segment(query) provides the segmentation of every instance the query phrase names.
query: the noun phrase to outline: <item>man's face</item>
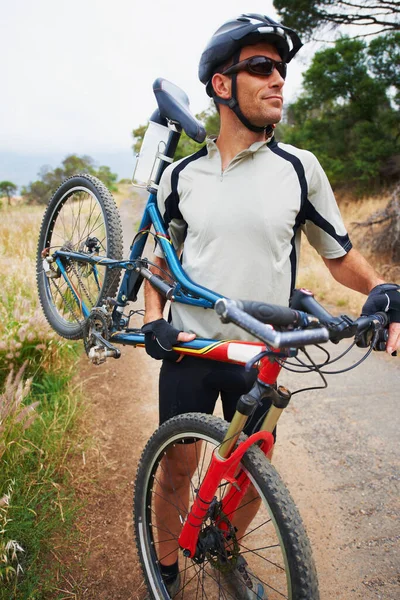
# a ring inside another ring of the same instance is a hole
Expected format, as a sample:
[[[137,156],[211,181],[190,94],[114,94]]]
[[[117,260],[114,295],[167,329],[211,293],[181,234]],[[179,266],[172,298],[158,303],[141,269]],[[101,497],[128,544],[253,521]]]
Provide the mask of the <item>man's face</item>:
[[[283,99],[283,90],[284,80],[275,68],[271,75],[266,77],[251,74],[246,71],[240,71],[237,75],[237,98],[242,111],[249,121],[255,125],[263,127],[270,124],[278,123],[282,119]],[[242,49],[239,60],[241,61],[256,55],[258,56],[262,55],[278,61],[282,60],[276,49],[273,45],[265,43],[261,43],[256,45],[247,46]]]

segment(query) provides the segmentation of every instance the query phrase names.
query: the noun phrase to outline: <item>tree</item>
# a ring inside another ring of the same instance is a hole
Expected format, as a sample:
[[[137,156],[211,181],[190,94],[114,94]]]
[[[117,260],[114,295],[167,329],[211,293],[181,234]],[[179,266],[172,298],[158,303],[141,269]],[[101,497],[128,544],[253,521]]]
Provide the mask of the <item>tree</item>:
[[[0,184],[0,196],[2,196],[6,195],[8,200],[8,204],[10,207],[11,203],[11,199],[13,195],[17,192],[17,186],[13,183],[9,181],[1,181]]]
[[[400,106],[400,32],[396,32],[389,35],[377,37],[370,42],[368,51],[369,55],[368,65],[376,80],[386,87],[392,87],[395,91],[395,102]]]
[[[47,203],[54,192],[67,177],[81,173],[88,173],[99,178],[111,191],[116,191],[117,174],[111,172],[110,168],[106,166],[95,167],[95,163],[91,157],[86,155],[80,156],[72,154],[67,156],[62,162],[62,166],[55,169],[43,165],[39,173],[39,179],[22,188],[22,195],[26,198],[28,202],[34,204],[38,203],[40,204]]]
[[[391,100],[389,92],[392,80],[389,68],[380,70],[379,65],[386,65],[384,50],[388,41],[398,33],[376,39],[369,45],[363,40],[344,37],[339,39],[334,46],[316,53],[310,66],[304,75],[304,91],[298,100],[288,107],[286,122],[280,130],[285,142],[309,149],[317,155],[333,185],[350,185],[355,183],[359,190],[364,190],[372,185],[384,183],[386,164],[400,152],[400,125],[398,111]],[[374,73],[379,71],[382,75],[375,78]]]
[[[334,27],[352,25],[362,27],[361,36],[371,35],[370,29],[367,33],[364,27],[373,27],[373,34],[379,34],[386,32],[400,30],[400,6],[397,0],[273,0],[273,4],[279,15],[283,24],[293,29],[309,39],[317,32],[329,26]]]

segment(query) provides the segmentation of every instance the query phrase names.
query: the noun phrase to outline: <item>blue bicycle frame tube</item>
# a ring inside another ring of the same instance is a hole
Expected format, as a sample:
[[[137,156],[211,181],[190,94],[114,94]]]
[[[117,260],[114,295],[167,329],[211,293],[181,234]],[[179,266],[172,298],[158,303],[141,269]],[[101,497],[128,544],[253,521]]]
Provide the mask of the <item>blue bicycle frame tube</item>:
[[[205,308],[213,308],[216,301],[223,296],[195,283],[187,276],[182,267],[167,233],[156,203],[156,194],[150,193],[149,197],[138,232],[140,235],[131,248],[130,260],[133,264],[141,257],[151,225],[153,224],[158,242],[159,242],[163,251],[172,276],[178,282],[173,300],[177,302]],[[131,270],[127,270],[122,281],[118,298],[118,302],[123,303],[128,297],[129,281],[132,274]]]

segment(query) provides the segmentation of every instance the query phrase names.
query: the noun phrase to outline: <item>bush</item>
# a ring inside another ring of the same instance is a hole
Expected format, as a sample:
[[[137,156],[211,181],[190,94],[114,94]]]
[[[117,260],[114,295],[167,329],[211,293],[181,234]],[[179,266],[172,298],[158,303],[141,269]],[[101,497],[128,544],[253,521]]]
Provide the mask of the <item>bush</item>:
[[[69,155],[63,160],[62,166],[53,170],[43,166],[40,173],[40,179],[22,188],[22,194],[28,203],[33,204],[44,204],[48,203],[52,195],[65,179],[73,175],[81,173],[88,173],[99,178],[110,191],[116,191],[117,174],[111,172],[110,168],[106,166],[95,167],[93,159],[88,156]]]

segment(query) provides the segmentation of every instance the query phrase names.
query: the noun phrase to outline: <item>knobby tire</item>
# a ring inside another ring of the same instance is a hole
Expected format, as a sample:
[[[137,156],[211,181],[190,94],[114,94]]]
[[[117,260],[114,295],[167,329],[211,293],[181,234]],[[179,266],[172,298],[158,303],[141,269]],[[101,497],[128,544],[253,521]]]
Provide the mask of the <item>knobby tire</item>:
[[[176,511],[182,523],[188,513],[178,494],[180,478],[172,481],[167,460],[178,451],[182,478],[185,470],[185,456],[195,456],[196,467],[192,476],[187,458],[187,477],[190,482],[190,505],[205,473],[212,450],[222,442],[228,426],[226,422],[216,417],[197,413],[191,413],[173,418],[161,426],[153,435],[144,449],[139,465],[135,484],[134,507],[135,536],[142,569],[151,597],[166,599],[170,597],[160,572],[159,560],[164,558],[166,544],[174,545],[178,549],[177,536],[165,523],[165,514],[156,514],[156,502],[169,487],[168,505],[169,511]],[[309,542],[299,513],[287,489],[274,468],[259,448],[252,446],[243,458],[242,465],[262,499],[262,507],[242,538],[238,538],[236,551],[244,556],[253,572],[262,583],[268,595],[268,600],[287,598],[294,600],[319,600],[316,571]],[[231,599],[235,597],[222,572],[226,567],[220,549],[214,557],[212,547],[202,564],[198,564],[187,558],[179,551],[180,586],[175,598],[191,600]],[[215,530],[210,518],[202,527],[203,535]],[[221,499],[229,485],[223,481],[217,492],[217,500]],[[233,515],[227,515],[225,519],[232,520]]]
[[[121,261],[123,245],[121,221],[115,202],[109,191],[99,179],[87,174],[80,174],[71,177],[64,181],[51,198],[42,221],[37,251],[37,281],[39,297],[46,319],[54,330],[61,336],[68,339],[79,339],[83,337],[83,329],[85,320],[80,303],[76,299],[73,292],[61,274],[59,269],[52,262],[52,278],[47,277],[44,268],[43,254],[51,256],[55,250],[77,251],[89,254],[94,251],[89,245],[95,245],[97,255]],[[121,274],[120,269],[85,263],[70,259],[63,259],[63,266],[67,272],[70,283],[89,310],[104,303],[105,299],[116,295]]]

